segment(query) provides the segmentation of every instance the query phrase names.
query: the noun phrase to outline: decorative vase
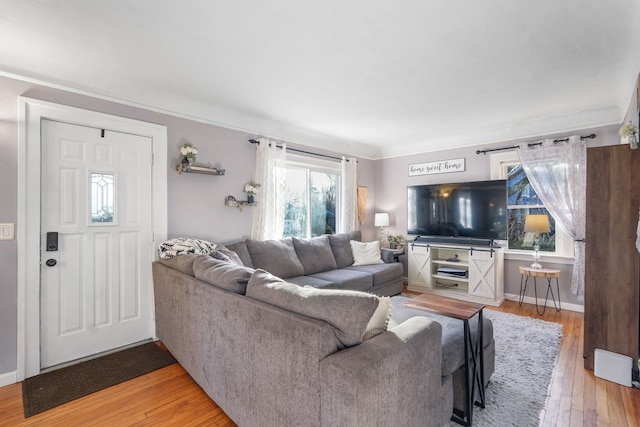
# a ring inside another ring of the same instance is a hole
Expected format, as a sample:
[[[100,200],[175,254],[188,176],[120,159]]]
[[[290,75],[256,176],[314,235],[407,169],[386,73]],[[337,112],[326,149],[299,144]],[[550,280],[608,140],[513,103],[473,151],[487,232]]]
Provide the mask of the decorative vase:
[[[390,243],[390,249],[396,249],[397,247],[397,243]]]
[[[254,203],[254,196],[252,194],[248,194],[247,199],[248,203]]]

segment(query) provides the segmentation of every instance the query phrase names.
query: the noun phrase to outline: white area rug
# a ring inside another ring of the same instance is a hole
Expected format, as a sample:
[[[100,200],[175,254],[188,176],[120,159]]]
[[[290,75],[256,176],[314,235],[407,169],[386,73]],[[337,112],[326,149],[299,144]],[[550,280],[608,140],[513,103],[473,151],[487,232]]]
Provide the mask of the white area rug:
[[[545,406],[549,391],[552,374],[558,358],[560,338],[562,337],[562,324],[537,319],[488,310],[484,310],[485,317],[492,320],[494,327],[494,337],[496,344],[496,367],[485,392],[485,409],[475,406],[472,421],[474,427],[504,426],[531,427],[540,425],[540,415]],[[449,426],[458,426],[450,421]]]

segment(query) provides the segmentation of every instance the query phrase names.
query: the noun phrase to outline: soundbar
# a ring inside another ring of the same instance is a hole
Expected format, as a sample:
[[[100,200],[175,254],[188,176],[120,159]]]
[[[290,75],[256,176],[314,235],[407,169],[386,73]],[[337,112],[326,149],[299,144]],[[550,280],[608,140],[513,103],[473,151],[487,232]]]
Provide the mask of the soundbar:
[[[427,243],[441,243],[455,245],[482,246],[494,246],[494,239],[469,238],[463,237],[434,236],[417,236],[414,240],[414,242]]]

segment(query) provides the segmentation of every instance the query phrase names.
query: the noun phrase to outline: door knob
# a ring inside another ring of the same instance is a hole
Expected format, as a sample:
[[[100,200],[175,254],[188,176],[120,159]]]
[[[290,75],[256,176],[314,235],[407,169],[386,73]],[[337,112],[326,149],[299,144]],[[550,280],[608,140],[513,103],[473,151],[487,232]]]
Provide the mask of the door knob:
[[[52,267],[56,265],[57,263],[58,262],[54,259],[49,259],[46,261],[46,265],[50,267]]]

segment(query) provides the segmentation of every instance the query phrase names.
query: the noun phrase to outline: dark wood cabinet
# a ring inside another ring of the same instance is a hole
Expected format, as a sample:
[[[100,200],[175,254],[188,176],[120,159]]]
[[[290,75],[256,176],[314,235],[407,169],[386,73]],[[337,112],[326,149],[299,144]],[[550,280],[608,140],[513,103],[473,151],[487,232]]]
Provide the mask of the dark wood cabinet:
[[[602,349],[629,356],[634,360],[634,378],[638,375],[636,362],[639,355],[640,325],[640,255],[636,247],[636,243],[640,204],[640,150],[631,150],[628,145],[589,148],[587,151],[586,253],[584,333],[584,366],[588,369],[594,369],[594,349]]]

